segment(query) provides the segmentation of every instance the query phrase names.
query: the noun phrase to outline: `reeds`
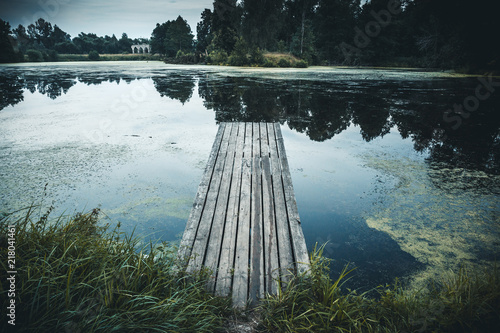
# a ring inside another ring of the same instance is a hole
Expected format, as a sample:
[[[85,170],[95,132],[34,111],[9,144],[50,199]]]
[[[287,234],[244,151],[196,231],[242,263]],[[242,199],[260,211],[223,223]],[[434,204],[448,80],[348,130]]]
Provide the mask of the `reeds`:
[[[178,270],[176,264],[176,249],[168,244],[150,244],[140,249],[138,239],[125,235],[117,228],[111,230],[106,226],[100,226],[98,222],[99,210],[69,218],[48,219],[51,210],[37,219],[33,218],[33,209],[28,209],[25,218],[13,222],[6,218],[0,223],[1,235],[6,235],[6,225],[16,225],[16,327],[18,331],[32,332],[213,332],[221,326],[230,307],[229,300],[215,297],[205,291],[208,275],[202,272],[196,275],[187,275]],[[6,260],[2,260],[2,269],[0,273],[2,284],[1,294],[6,296]],[[10,327],[3,319],[1,332],[7,332]],[[2,244],[0,250],[4,259],[7,249]],[[2,297],[2,308],[7,307],[7,297]]]
[[[4,310],[8,305],[7,257],[8,249],[6,238],[8,225],[16,225],[16,329],[20,332],[66,332],[70,333],[101,332],[234,332],[228,329],[228,321],[246,321],[231,308],[230,298],[215,297],[207,292],[205,287],[210,274],[205,271],[189,275],[179,269],[176,248],[167,243],[140,245],[139,239],[121,232],[119,226],[113,229],[99,221],[99,209],[71,217],[49,218],[51,209],[37,219],[31,207],[23,217],[13,222],[9,216],[0,215],[1,290],[1,305]],[[330,259],[323,257],[324,245],[315,248],[311,255],[311,264],[308,272],[281,283],[283,289],[276,295],[269,295],[260,302],[253,318],[259,318],[261,331],[272,332],[500,332],[500,272],[496,267],[490,272],[473,272],[463,269],[433,282],[427,290],[415,291],[406,289],[397,281],[393,284],[377,288],[369,293],[360,294],[342,287],[352,270],[346,266],[337,279],[330,278]],[[6,320],[1,320],[0,332],[9,332],[11,328]]]
[[[294,277],[285,286],[284,290],[276,296],[269,296],[261,302],[260,309],[263,326],[270,332],[496,332],[500,331],[500,273],[496,267],[490,272],[468,272],[463,268],[457,273],[452,273],[433,283],[427,290],[413,291],[403,288],[397,280],[392,286],[382,286],[376,289],[379,297],[370,297],[368,293],[358,295],[355,291],[343,290],[342,286],[350,271],[346,266],[336,281],[329,277],[330,261],[322,256],[324,246],[315,248],[311,255],[311,269],[306,274]]]

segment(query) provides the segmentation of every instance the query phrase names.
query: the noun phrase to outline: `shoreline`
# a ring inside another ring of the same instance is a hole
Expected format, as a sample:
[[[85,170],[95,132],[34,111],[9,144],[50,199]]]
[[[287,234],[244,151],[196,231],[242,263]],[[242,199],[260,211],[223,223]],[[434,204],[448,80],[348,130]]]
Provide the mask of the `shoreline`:
[[[130,54],[126,55],[118,54],[101,54],[99,60],[89,60],[87,54],[59,54],[59,61],[52,61],[32,62],[28,61],[8,63],[1,63],[0,68],[6,66],[48,64],[56,64],[61,63],[65,64],[74,63],[92,63],[115,62],[161,62],[167,65],[174,66],[197,66],[232,67],[236,68],[261,70],[270,69],[274,70],[279,69],[294,69],[298,70],[317,69],[346,69],[369,70],[397,70],[426,73],[440,73],[454,77],[473,77],[490,75],[494,78],[500,77],[500,73],[493,70],[492,69],[472,72],[464,72],[457,69],[430,68],[426,67],[394,66],[358,65],[359,66],[345,65],[312,65],[305,68],[292,66],[286,67],[274,66],[272,67],[251,65],[247,66],[237,66],[226,64],[210,64],[202,62],[194,63],[190,63],[170,62],[164,58],[158,55]]]

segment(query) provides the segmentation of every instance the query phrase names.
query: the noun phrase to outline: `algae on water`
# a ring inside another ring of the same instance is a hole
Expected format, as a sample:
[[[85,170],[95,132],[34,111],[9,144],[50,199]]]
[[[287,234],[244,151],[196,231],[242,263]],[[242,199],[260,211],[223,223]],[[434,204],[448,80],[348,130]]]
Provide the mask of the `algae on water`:
[[[397,179],[397,183],[391,190],[387,191],[385,200],[364,216],[369,227],[385,232],[395,239],[403,251],[407,252],[426,265],[426,269],[413,276],[413,285],[420,288],[431,278],[435,278],[450,270],[456,271],[462,266],[472,268],[493,265],[496,254],[500,252],[500,220],[499,201],[494,189],[500,182],[500,176],[462,169],[454,169],[452,173],[455,177],[449,178],[446,186],[436,186],[434,179],[450,177],[450,169],[430,169],[427,162],[395,157],[388,154],[384,156],[362,156],[367,166],[376,169]],[[485,187],[472,187],[469,183],[484,181],[485,177],[489,179],[491,189],[485,192]]]

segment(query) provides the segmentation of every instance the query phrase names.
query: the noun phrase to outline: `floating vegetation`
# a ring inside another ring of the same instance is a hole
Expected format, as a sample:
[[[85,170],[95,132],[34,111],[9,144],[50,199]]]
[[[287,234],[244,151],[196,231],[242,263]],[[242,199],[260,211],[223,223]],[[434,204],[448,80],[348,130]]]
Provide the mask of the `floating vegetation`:
[[[500,176],[465,170],[454,169],[452,174],[447,168],[429,170],[424,163],[408,159],[396,159],[392,156],[385,155],[376,157],[364,157],[367,165],[395,179],[397,183],[392,190],[385,193],[384,204],[365,216],[366,223],[370,227],[388,234],[398,243],[402,250],[410,254],[418,261],[427,265],[426,269],[412,276],[415,288],[423,288],[431,280],[438,278],[448,270],[458,271],[461,266],[477,271],[492,266],[500,249],[498,238],[500,234],[500,219],[498,198],[496,192],[500,183]],[[470,186],[482,181],[487,177],[489,186]],[[436,187],[436,178],[441,186]]]

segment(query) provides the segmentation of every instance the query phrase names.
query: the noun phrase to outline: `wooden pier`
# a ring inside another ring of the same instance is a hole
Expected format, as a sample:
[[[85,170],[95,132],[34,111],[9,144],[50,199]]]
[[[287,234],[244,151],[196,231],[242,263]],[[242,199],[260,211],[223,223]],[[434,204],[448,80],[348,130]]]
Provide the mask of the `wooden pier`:
[[[299,218],[287,159],[279,123],[221,123],[185,229],[179,250],[179,255],[184,261],[187,272],[194,272],[206,266],[213,273],[208,288],[217,295],[226,296],[232,294],[233,306],[243,307],[263,297],[266,293],[275,294],[280,286],[278,280],[286,280],[290,275],[305,271],[309,262],[308,254]]]

